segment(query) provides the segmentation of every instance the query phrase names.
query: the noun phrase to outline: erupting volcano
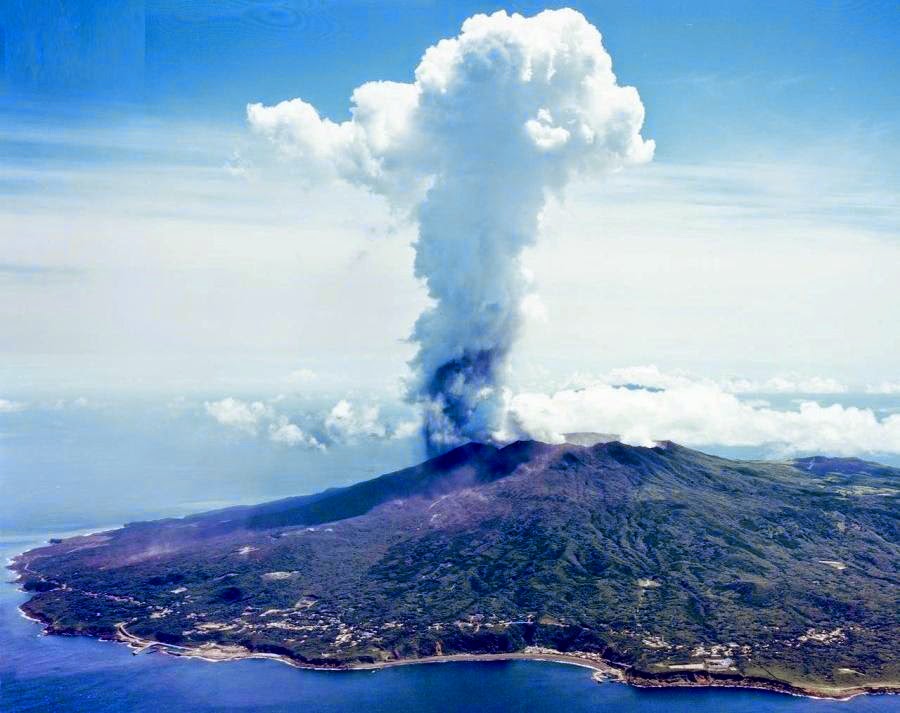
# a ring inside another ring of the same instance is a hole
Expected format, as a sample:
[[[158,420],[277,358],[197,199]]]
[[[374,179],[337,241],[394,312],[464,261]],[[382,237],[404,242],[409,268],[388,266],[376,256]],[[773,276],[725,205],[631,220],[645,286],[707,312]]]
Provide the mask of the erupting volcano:
[[[546,11],[529,18],[502,12],[468,18],[458,37],[443,40],[425,52],[412,83],[366,82],[352,93],[351,119],[338,124],[320,116],[314,107],[298,98],[274,106],[250,105],[247,112],[252,127],[273,140],[285,154],[303,164],[304,170],[323,172],[383,195],[394,208],[418,222],[415,268],[434,304],[419,317],[412,334],[420,349],[412,363],[415,375],[408,397],[422,406],[427,447],[432,455],[470,440],[489,442],[506,426],[503,387],[510,353],[522,327],[522,302],[531,288],[520,262],[522,251],[538,238],[540,215],[549,194],[560,194],[572,177],[598,175],[652,159],[654,143],[640,136],[645,113],[636,89],[618,84],[599,32],[579,12],[567,10]]]

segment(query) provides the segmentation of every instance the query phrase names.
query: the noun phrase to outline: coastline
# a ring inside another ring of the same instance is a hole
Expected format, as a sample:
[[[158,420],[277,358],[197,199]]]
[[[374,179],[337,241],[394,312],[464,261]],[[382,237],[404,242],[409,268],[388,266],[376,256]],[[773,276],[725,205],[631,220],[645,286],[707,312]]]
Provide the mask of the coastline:
[[[235,646],[207,645],[200,647],[182,647],[139,638],[131,634],[120,623],[116,640],[129,646],[135,655],[145,652],[154,651],[170,655],[198,659],[213,663],[256,658],[275,660],[299,669],[331,672],[374,671],[401,666],[467,662],[510,661],[519,660],[558,663],[594,670],[593,679],[598,682],[618,682],[641,688],[730,688],[762,690],[812,699],[846,701],[862,695],[873,694],[900,695],[900,688],[889,686],[863,686],[845,689],[813,689],[773,680],[756,679],[737,675],[728,678],[707,674],[697,677],[650,679],[646,673],[636,672],[625,666],[597,658],[588,658],[558,651],[453,654],[405,659],[398,659],[372,663],[352,663],[330,667],[307,664],[283,655],[263,652],[255,652]]]
[[[785,682],[742,676],[738,674],[717,675],[704,672],[699,675],[679,676],[653,675],[598,658],[589,658],[559,651],[528,651],[497,653],[469,653],[389,660],[372,663],[352,663],[324,666],[305,663],[281,654],[254,651],[235,645],[208,644],[192,647],[179,646],[141,638],[129,633],[122,624],[118,624],[116,638],[108,640],[124,644],[136,655],[155,652],[176,657],[193,658],[210,663],[217,663],[250,659],[264,659],[277,661],[297,669],[324,672],[374,671],[403,666],[469,662],[512,661],[530,661],[555,663],[575,666],[593,670],[592,679],[598,683],[617,682],[640,688],[728,688],[764,691],[820,700],[847,701],[862,695],[900,695],[900,686],[884,685],[862,686],[844,689],[834,688],[808,688]],[[28,617],[48,628],[52,623]],[[53,632],[58,635],[85,635],[73,632]]]
[[[401,666],[444,663],[522,660],[543,661],[568,664],[594,670],[596,680],[611,680],[624,682],[624,670],[600,660],[588,659],[560,652],[516,652],[476,654],[472,653],[389,660],[372,663],[356,663],[322,666],[301,662],[281,654],[251,651],[243,647],[213,644],[191,647],[178,646],[141,638],[131,634],[121,623],[116,626],[117,634],[114,640],[129,647],[135,655],[152,652],[187,658],[196,658],[212,663],[257,658],[276,660],[293,667],[306,670],[337,672],[344,671],[372,671]],[[33,621],[38,621],[47,627],[48,623],[29,617]]]
[[[124,644],[136,655],[155,652],[177,657],[192,658],[211,663],[249,659],[264,659],[278,661],[297,669],[330,672],[373,671],[402,666],[465,662],[512,661],[518,660],[556,663],[576,666],[592,670],[596,682],[620,682],[640,688],[729,688],[760,690],[814,699],[844,701],[866,694],[900,695],[900,684],[868,685],[844,688],[827,687],[813,688],[775,680],[703,671],[673,674],[639,671],[627,665],[605,660],[595,654],[582,655],[546,649],[498,653],[467,653],[388,660],[371,663],[336,663],[333,667],[306,663],[281,654],[251,650],[238,645],[206,644],[195,646],[180,646],[138,637],[128,632],[123,623],[117,623],[115,637],[110,637],[83,631],[56,629],[54,621],[26,612],[27,599],[16,607],[22,617],[41,626],[43,635],[81,636]],[[23,552],[7,560],[6,567],[18,576],[8,582],[15,586],[27,570],[27,564],[22,568],[19,557]]]

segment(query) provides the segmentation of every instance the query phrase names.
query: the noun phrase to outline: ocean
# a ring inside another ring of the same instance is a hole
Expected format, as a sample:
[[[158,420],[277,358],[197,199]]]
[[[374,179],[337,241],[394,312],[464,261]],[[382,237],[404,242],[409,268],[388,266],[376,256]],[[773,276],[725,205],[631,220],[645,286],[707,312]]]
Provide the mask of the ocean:
[[[124,645],[76,637],[42,636],[40,625],[24,618],[16,608],[27,597],[8,581],[0,585],[0,709],[6,713],[45,712],[134,713],[229,711],[384,711],[390,713],[472,711],[498,712],[529,711],[605,712],[660,713],[776,712],[781,713],[876,713],[900,710],[900,696],[863,696],[844,702],[814,700],[761,691],[739,690],[644,690],[616,682],[593,682],[590,669],[557,663],[525,661],[427,664],[361,672],[320,672],[295,669],[277,661],[257,660],[214,662],[177,658],[157,653],[134,655]],[[3,559],[41,542],[32,537],[5,537],[0,542]]]
[[[276,661],[252,660],[216,663],[151,654],[134,655],[123,645],[82,638],[42,636],[40,625],[24,618],[17,607],[27,597],[10,582],[11,571],[0,580],[0,709],[5,713],[35,712],[248,711],[542,711],[717,712],[863,713],[900,710],[900,696],[862,696],[847,702],[820,701],[751,690],[643,690],[615,682],[595,683],[589,669],[554,663],[524,661],[434,664],[398,667],[372,672],[322,672],[298,670]],[[272,449],[270,445],[196,425],[196,411],[170,405],[125,403],[38,410],[9,415],[0,422],[0,553],[4,560],[65,530],[108,528],[129,520],[177,515],[238,502],[255,502],[360,480],[421,459],[416,442],[364,442],[325,454]]]

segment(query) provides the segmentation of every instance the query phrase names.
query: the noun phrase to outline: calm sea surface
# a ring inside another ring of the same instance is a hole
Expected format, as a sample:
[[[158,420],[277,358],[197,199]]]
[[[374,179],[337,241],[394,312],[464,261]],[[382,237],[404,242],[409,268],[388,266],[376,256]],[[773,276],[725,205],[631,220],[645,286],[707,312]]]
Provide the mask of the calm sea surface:
[[[123,645],[82,638],[40,636],[40,625],[22,618],[16,607],[27,597],[6,581],[0,587],[0,709],[5,713],[32,711],[100,713],[104,712],[303,711],[497,711],[533,711],[665,713],[775,712],[782,713],[878,713],[900,710],[900,696],[863,696],[847,702],[818,701],[765,692],[736,690],[642,690],[618,683],[595,683],[587,669],[562,664],[527,661],[435,664],[401,667],[372,672],[321,672],[297,670],[275,661],[254,660],[214,663],[149,654],[135,656]],[[5,558],[41,542],[30,537],[6,537],[0,541],[0,554]]]
[[[0,574],[0,712],[33,711],[63,712],[275,711],[498,711],[719,713],[728,712],[854,713],[900,711],[900,696],[861,696],[849,702],[817,701],[764,692],[733,690],[641,690],[617,683],[595,684],[589,670],[560,664],[521,661],[419,665],[369,672],[304,672],[270,660],[211,663],[152,654],[134,656],[125,646],[88,639],[40,636],[40,626],[23,618],[16,607],[27,598],[10,584],[11,572]],[[365,443],[326,454],[274,449],[262,442],[236,438],[210,427],[200,407],[179,410],[151,404],[116,404],[100,409],[29,410],[0,417],[0,557],[5,560],[63,530],[96,529],[130,520],[184,514],[238,502],[254,502],[360,480],[420,460],[415,442]]]

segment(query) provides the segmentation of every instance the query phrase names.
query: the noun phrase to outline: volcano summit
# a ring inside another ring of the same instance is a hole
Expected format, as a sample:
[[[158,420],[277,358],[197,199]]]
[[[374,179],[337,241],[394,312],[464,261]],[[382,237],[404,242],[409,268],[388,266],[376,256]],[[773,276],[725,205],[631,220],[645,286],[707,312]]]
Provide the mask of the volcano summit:
[[[745,685],[838,698],[873,690],[895,690],[900,680],[898,470],[852,459],[811,458],[785,462],[743,462],[714,457],[669,442],[647,449],[610,442],[582,445],[520,441],[502,448],[472,442],[412,468],[315,495],[161,521],[133,523],[116,530],[62,540],[20,555],[12,565],[32,597],[22,608],[54,633],[104,637],[178,654],[222,658],[267,654],[297,665],[340,669],[462,656],[555,657],[587,663],[643,685]]]

